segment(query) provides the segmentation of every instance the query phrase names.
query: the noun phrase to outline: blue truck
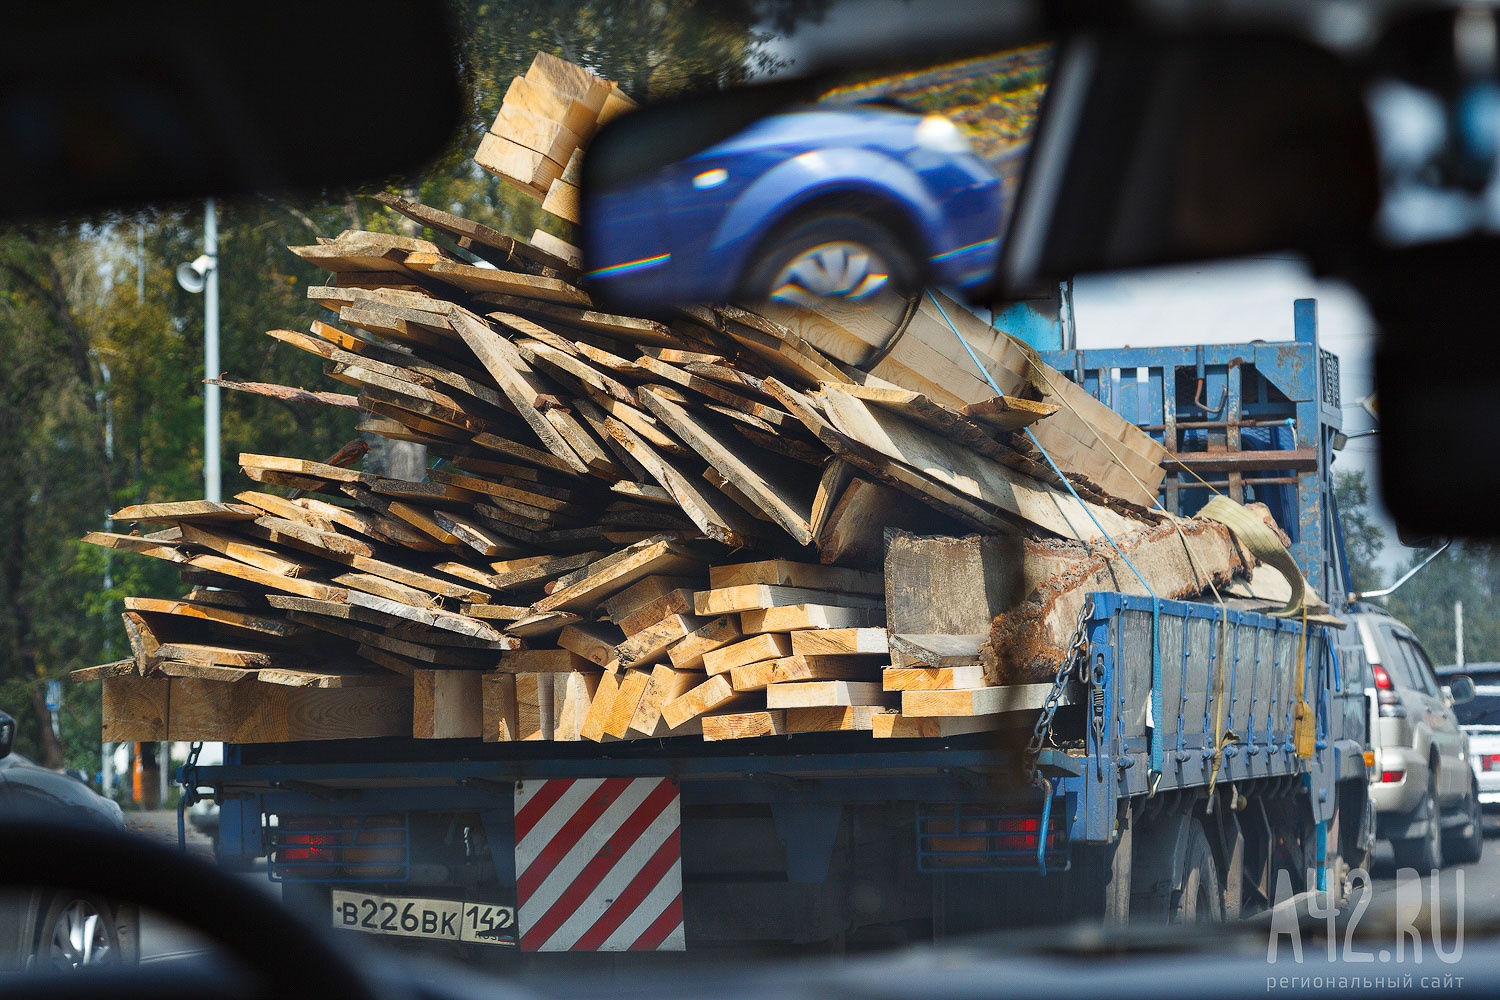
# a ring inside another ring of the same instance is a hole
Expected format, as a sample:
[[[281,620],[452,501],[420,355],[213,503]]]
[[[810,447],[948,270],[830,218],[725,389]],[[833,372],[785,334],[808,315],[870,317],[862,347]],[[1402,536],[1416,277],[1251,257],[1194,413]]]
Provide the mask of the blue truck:
[[[220,804],[218,852],[226,864],[264,863],[285,897],[342,926],[490,956],[568,949],[802,947],[856,948],[1004,926],[1086,918],[1162,922],[1245,915],[1271,906],[1279,891],[1342,890],[1346,873],[1367,863],[1374,831],[1368,793],[1366,669],[1357,639],[1346,630],[1244,607],[1101,592],[1090,595],[1073,655],[1052,684],[1030,685],[990,730],[942,737],[875,739],[867,732],[803,733],[719,743],[677,738],[597,744],[390,740],[226,746],[222,765],[183,767],[184,806],[204,796]],[[1169,348],[1044,352],[1048,362],[1165,443],[1173,454],[1161,495],[1168,509],[1192,513],[1207,498],[1203,480],[1236,499],[1266,502],[1291,538],[1290,550],[1313,587],[1336,608],[1348,588],[1329,469],[1340,428],[1337,359],[1317,345],[1315,302],[1297,301],[1294,341]],[[638,826],[561,852],[538,841],[566,830],[588,808],[603,816],[629,799]],[[1298,700],[1314,712],[1312,741],[1296,745]]]

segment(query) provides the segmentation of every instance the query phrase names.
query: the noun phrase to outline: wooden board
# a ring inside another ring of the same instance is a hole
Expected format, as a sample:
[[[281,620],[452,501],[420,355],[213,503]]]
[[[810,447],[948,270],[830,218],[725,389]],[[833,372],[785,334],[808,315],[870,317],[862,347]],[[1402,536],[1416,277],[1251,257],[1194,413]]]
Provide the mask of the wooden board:
[[[583,739],[595,742],[603,742],[605,738],[605,728],[611,718],[614,703],[619,693],[622,677],[618,672],[607,672],[601,676],[592,699],[580,733]]]
[[[641,700],[652,681],[653,672],[649,669],[631,669],[624,672],[604,723],[604,734],[615,739],[626,738],[633,718],[640,705]]]
[[[677,729],[689,721],[714,710],[728,706],[743,695],[734,691],[727,677],[723,675],[716,675],[668,702],[662,708],[662,717],[670,728]]]
[[[222,740],[239,743],[258,743],[407,736],[412,732],[413,691],[403,685],[326,689],[264,684],[251,680],[232,683],[188,678],[171,678],[167,738],[174,741]]]
[[[556,673],[580,671],[591,668],[589,662],[582,657],[565,649],[521,649],[500,652],[497,670],[502,672],[515,673]]]
[[[740,739],[779,735],[787,731],[785,713],[777,710],[762,710],[750,712],[704,715],[701,719],[703,739],[709,741]]]
[[[420,669],[412,673],[413,708],[412,737],[418,739],[478,738],[484,733],[481,674],[473,671]]]
[[[909,717],[958,716],[981,716],[1013,711],[1031,711],[1041,708],[1051,685],[1043,683],[1031,683],[948,691],[929,691],[909,690],[901,692],[901,715]],[[1072,703],[1070,698],[1061,703]]]
[[[892,699],[882,691],[880,683],[870,681],[826,680],[789,683],[772,683],[766,690],[767,706],[773,708],[839,707],[857,705],[884,706]]]
[[[580,672],[555,675],[553,679],[554,707],[554,740],[574,742],[582,739],[581,733],[602,675],[597,672]]]
[[[673,666],[680,670],[703,670],[703,657],[708,652],[738,641],[744,637],[734,615],[726,615],[714,618],[701,625],[688,635],[668,647],[667,655]]]
[[[696,592],[694,602],[696,614],[708,615],[804,604],[824,604],[854,607],[875,608],[883,605],[883,598],[856,594],[835,594],[825,591],[754,584]]]
[[[995,725],[995,720],[986,716],[917,718],[907,717],[893,710],[872,714],[872,735],[876,738],[914,738],[931,739],[991,731]]]
[[[695,615],[669,614],[658,622],[632,636],[618,647],[618,655],[622,666],[629,667],[640,666],[660,659],[673,644],[681,640],[703,625],[704,621]]]
[[[738,642],[705,652],[702,659],[704,671],[711,675],[724,673],[738,666],[792,655],[790,639],[785,634],[773,633],[763,633]]]
[[[879,706],[855,705],[839,707],[813,707],[786,709],[786,731],[791,732],[870,731],[874,728],[874,717],[883,710]]]
[[[988,633],[955,635],[932,634],[893,633],[889,637],[893,663],[898,666],[917,667],[925,666],[934,667],[960,666],[981,663],[979,649],[989,638]]]
[[[554,700],[556,673],[521,673],[516,675],[516,738],[520,741],[552,740],[555,728],[555,704]]]
[[[976,664],[944,667],[887,667],[881,672],[883,690],[891,691],[968,690],[987,686],[982,666]]]
[[[869,657],[841,655],[794,655],[772,661],[772,682],[781,683],[806,680],[870,680],[879,676],[879,664],[872,664]]]
[[[244,612],[209,604],[203,604],[186,601],[136,597],[125,597],[124,602],[127,610],[154,614],[171,615],[186,619],[203,621],[232,629],[285,638],[296,635],[302,631],[295,625],[281,618]]]
[[[135,658],[128,658],[77,669],[70,671],[69,678],[72,683],[84,683],[101,680],[112,677],[129,677],[138,675]]]
[[[102,722],[101,738],[107,742],[155,741],[167,738],[169,709],[169,680],[165,678],[130,676],[105,676],[102,687]]]
[[[839,594],[849,593],[884,596],[883,574],[839,567],[796,562],[784,559],[774,559],[754,562],[713,566],[709,571],[710,588],[720,589],[759,584],[827,591]]]
[[[564,626],[557,639],[559,646],[588,661],[593,665],[611,671],[619,669],[620,664],[618,646],[625,638],[619,629],[606,623],[581,622]]]
[[[746,634],[769,632],[787,632],[809,629],[831,629],[877,627],[885,625],[886,616],[883,608],[855,608],[816,604],[797,604],[758,610],[747,610],[739,613],[741,628]]]
[[[130,505],[109,515],[112,520],[139,522],[157,521],[162,522],[230,522],[254,519],[261,512],[247,505],[198,500]]]
[[[703,674],[693,671],[680,670],[663,664],[657,664],[651,668],[651,680],[642,693],[629,723],[629,732],[647,736],[660,735],[668,729],[662,721],[662,709],[664,705],[686,693],[703,680]]]
[[[668,538],[637,543],[615,555],[619,558],[608,557],[591,565],[589,576],[544,598],[533,605],[535,611],[576,610],[592,607],[605,598],[646,576],[682,572],[696,568],[699,562],[678,544]]]
[[[800,655],[831,655],[872,654],[885,655],[889,653],[887,631],[883,628],[848,628],[795,631],[790,633],[793,652]]]
[[[491,673],[481,675],[482,722],[483,740],[490,742],[508,742],[518,739],[518,724],[516,676],[512,674]]]

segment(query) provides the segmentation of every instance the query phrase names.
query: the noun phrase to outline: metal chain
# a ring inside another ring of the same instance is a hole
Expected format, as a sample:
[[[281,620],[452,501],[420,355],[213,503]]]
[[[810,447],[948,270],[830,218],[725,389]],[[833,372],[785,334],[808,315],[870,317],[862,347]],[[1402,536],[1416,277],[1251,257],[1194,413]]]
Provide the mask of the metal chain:
[[[1026,751],[1027,778],[1029,783],[1040,786],[1043,781],[1036,765],[1040,752],[1050,737],[1053,718],[1070,679],[1075,676],[1087,685],[1092,681],[1089,666],[1086,624],[1092,613],[1091,602],[1086,602],[1080,610],[1077,625],[1045,699]]]

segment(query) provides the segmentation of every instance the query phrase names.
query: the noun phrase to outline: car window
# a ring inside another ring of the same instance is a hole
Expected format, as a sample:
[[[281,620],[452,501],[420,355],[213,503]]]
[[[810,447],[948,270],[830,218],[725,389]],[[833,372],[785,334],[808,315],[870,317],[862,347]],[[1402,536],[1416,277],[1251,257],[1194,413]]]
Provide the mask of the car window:
[[[1398,632],[1390,625],[1384,625],[1380,627],[1381,664],[1387,671],[1395,685],[1402,688],[1422,690],[1422,686],[1416,678],[1412,663],[1403,652],[1401,638]]]
[[[1403,650],[1412,664],[1412,671],[1421,688],[1429,694],[1437,695],[1441,689],[1433,671],[1430,660],[1420,645],[1414,638],[1402,637]]]

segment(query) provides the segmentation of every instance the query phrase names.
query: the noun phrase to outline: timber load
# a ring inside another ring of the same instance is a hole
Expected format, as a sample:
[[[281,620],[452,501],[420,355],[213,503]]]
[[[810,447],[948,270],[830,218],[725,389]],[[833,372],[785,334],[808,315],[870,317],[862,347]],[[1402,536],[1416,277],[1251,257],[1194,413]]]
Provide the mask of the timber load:
[[[378,195],[383,204],[426,230],[427,238],[353,230],[291,251],[332,275],[307,293],[328,312],[307,331],[270,330],[286,348],[317,354],[337,391],[218,379],[223,388],[357,411],[361,434],[424,444],[431,465],[418,483],[361,470],[362,440],[330,458],[240,454],[246,485],[232,500],[143,503],[114,513],[120,531],[90,533],[89,542],[178,564],[187,591],[175,598],[127,598],[123,617],[133,656],[73,673],[104,682],[103,739],[259,742],[376,737],[597,741],[678,736],[718,740],[812,731],[860,731],[874,738],[943,736],[985,729],[1000,712],[1037,707],[1029,685],[1053,669],[1087,590],[1128,588],[1108,539],[1119,542],[1163,594],[1188,596],[1250,577],[1257,561],[1221,523],[1171,518],[1154,507],[1163,448],[1009,337],[941,295],[871,305],[689,307],[661,320],[601,312],[580,285],[576,250],[540,231],[527,241],[401,197]],[[544,53],[513,86],[476,159],[568,221],[576,221],[576,161],[597,124],[633,106],[613,85]]]

